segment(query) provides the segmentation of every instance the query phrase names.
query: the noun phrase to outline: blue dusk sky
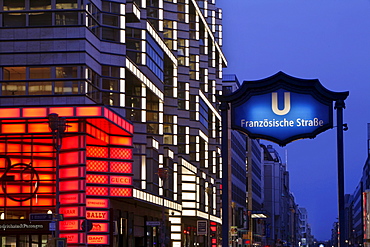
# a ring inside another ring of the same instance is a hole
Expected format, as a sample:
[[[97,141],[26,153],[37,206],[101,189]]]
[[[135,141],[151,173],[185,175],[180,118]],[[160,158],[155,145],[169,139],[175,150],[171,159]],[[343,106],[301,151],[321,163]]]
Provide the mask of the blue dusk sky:
[[[345,162],[345,192],[352,194],[359,182],[367,156],[367,123],[370,123],[370,0],[216,0],[216,4],[223,9],[223,50],[228,62],[228,67],[223,72],[227,74],[236,74],[240,81],[261,79],[272,75],[280,71],[295,77],[307,79],[317,79],[328,89],[336,92],[349,91],[349,95],[344,112],[344,122],[348,124],[349,130],[344,132]],[[296,199],[296,203],[308,210],[308,220],[311,225],[314,236],[319,240],[330,240],[332,227],[338,216],[336,133],[335,128],[318,135],[315,139],[299,140],[289,144],[283,148],[273,144],[277,148],[282,158],[287,161],[290,178],[290,188]],[[266,141],[261,142],[267,144],[272,144]],[[334,110],[334,124],[336,114]]]

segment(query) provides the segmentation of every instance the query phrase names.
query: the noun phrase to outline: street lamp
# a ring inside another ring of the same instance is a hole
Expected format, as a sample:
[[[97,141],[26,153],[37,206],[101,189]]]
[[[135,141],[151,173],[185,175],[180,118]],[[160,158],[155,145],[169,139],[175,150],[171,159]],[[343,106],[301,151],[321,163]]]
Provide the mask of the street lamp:
[[[59,184],[59,156],[62,145],[62,137],[65,132],[67,126],[66,123],[66,119],[63,117],[59,117],[59,115],[55,113],[52,113],[48,115],[48,123],[52,133],[53,143],[54,147],[56,151],[56,159],[55,157],[56,165],[56,215],[57,223],[56,221],[55,233],[55,237],[59,239],[59,224],[58,222],[59,216],[60,203],[59,198],[60,193]]]
[[[165,198],[164,193],[164,185],[165,181],[168,177],[168,169],[164,168],[158,168],[158,173],[157,173],[159,177],[162,181],[162,186],[161,184],[162,190],[162,216],[161,233],[161,247],[165,247],[165,207],[164,202]]]

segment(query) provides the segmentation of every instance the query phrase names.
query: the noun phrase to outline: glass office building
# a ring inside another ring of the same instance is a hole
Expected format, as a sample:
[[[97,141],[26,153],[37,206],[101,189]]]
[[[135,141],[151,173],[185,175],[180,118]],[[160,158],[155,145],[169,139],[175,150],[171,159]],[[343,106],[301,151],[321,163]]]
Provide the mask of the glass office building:
[[[123,0],[111,1],[89,0],[0,0],[0,174],[2,186],[0,190],[0,246],[45,246],[50,238],[57,232],[60,238],[66,238],[68,246],[100,245],[105,246],[182,246],[207,246],[209,242],[215,247],[219,243],[219,231],[221,220],[221,118],[216,97],[222,91],[222,70],[227,63],[222,51],[222,11],[218,9],[214,0]],[[67,120],[65,133],[59,137],[63,141],[60,150],[56,150],[48,118],[53,112]],[[45,220],[34,220],[35,215],[52,214],[57,223],[56,232],[45,215]],[[207,223],[207,235],[198,231],[198,224]],[[59,213],[55,208],[59,202]]]

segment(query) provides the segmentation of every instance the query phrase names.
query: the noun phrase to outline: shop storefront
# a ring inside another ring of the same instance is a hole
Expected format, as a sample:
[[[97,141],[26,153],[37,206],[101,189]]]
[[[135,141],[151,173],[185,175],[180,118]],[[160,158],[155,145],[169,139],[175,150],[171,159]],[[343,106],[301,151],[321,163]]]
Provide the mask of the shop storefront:
[[[0,108],[0,177],[1,181],[0,194],[0,247],[37,247],[46,246],[47,242],[55,233],[54,221],[60,233],[59,237],[66,238],[68,246],[80,246],[93,245],[112,246],[116,238],[112,235],[117,231],[120,222],[114,218],[111,200],[115,198],[132,198],[132,140],[133,126],[112,111],[102,106],[77,106],[71,107]],[[53,112],[66,119],[65,131],[62,136],[50,130],[50,121],[48,117]],[[42,220],[30,219],[30,214],[53,215]],[[60,209],[56,212],[57,201]]]

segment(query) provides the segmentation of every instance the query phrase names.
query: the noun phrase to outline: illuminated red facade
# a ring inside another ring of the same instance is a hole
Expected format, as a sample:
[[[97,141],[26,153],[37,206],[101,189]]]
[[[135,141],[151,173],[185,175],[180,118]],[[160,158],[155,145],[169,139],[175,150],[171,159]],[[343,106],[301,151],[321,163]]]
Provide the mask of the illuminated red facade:
[[[118,115],[103,106],[78,106],[76,107],[45,107],[0,109],[0,175],[2,182],[0,189],[0,208],[4,208],[5,213],[12,212],[13,218],[27,220],[29,213],[45,213],[50,210],[55,214],[56,196],[56,152],[47,118],[50,113],[56,113],[61,117],[66,117],[68,127],[62,139],[63,143],[59,156],[59,173],[60,209],[59,214],[63,214],[65,220],[59,221],[60,237],[66,238],[69,246],[90,244],[97,245],[109,245],[113,228],[109,197],[132,197],[132,140],[133,126]],[[92,221],[92,229],[88,233],[84,224],[86,219]]]

